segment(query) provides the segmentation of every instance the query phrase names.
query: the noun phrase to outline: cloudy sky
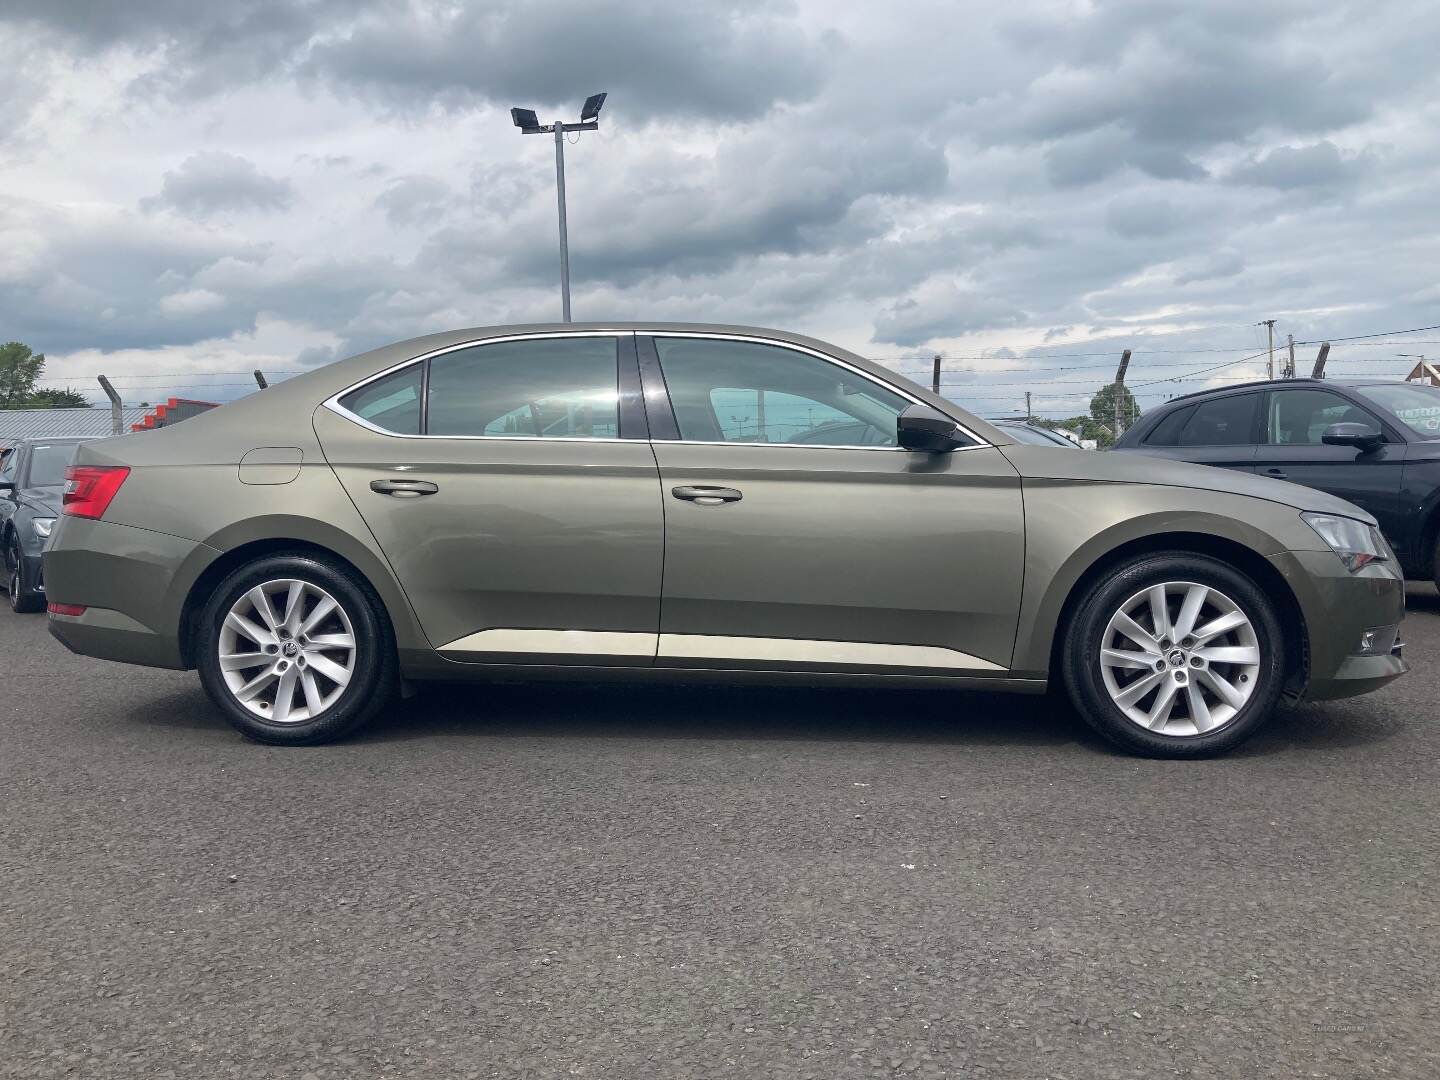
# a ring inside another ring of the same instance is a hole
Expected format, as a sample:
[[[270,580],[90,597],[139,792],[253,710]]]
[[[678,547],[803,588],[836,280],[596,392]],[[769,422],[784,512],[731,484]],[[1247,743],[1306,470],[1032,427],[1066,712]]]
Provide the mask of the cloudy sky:
[[[1077,413],[1127,345],[1142,403],[1264,371],[1255,361],[1190,376],[1263,349],[1265,317],[1300,341],[1384,332],[1331,353],[1336,372],[1401,372],[1400,352],[1440,353],[1440,333],[1388,334],[1440,322],[1440,73],[1440,16],[1430,5],[1369,0],[1147,0],[1060,2],[545,0],[0,0],[9,61],[0,72],[0,340],[21,339],[50,356],[50,382],[91,391],[103,371],[135,402],[176,394],[224,399],[244,391],[249,368],[283,374],[393,340],[460,326],[559,318],[552,144],[511,128],[509,105],[572,119],[587,93],[609,91],[601,129],[566,149],[576,318],[656,318],[754,323],[805,331],[917,373],[943,352],[948,394],[984,414],[1014,412],[1032,389],[1037,412]]]

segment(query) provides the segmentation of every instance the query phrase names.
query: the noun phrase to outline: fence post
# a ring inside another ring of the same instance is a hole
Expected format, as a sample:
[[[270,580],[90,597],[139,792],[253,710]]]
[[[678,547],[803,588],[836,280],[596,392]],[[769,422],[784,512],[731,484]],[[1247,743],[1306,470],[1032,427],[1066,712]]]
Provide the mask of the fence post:
[[[268,383],[264,375],[261,370],[257,369],[253,371],[253,376],[260,390],[262,390],[268,387]]]
[[[121,398],[106,376],[98,375],[98,382],[110,400],[112,424],[112,434],[119,435],[123,433],[122,405]]]

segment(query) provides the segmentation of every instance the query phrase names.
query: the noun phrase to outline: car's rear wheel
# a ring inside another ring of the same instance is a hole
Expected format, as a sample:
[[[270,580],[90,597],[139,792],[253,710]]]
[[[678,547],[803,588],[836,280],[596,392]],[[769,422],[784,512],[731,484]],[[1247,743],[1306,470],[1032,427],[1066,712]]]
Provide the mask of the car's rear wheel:
[[[1283,688],[1284,664],[1280,624],[1273,604],[1251,579],[1228,564],[1206,556],[1177,552],[1152,555],[1095,583],[1077,610],[1064,645],[1064,678],[1072,699],[1086,721],[1112,743],[1133,752],[1159,757],[1199,757],[1225,752],[1249,737],[1269,717]]]
[[[395,647],[382,606],[370,587],[345,570],[308,554],[269,556],[236,570],[219,586],[202,613],[196,658],[203,687],[232,725],[249,738],[271,743],[301,745],[329,741],[350,733],[371,718],[391,699],[397,683]]]
[[[33,613],[42,610],[46,604],[42,596],[37,594],[29,580],[18,538],[13,535],[6,549],[7,587],[11,609],[18,613]]]

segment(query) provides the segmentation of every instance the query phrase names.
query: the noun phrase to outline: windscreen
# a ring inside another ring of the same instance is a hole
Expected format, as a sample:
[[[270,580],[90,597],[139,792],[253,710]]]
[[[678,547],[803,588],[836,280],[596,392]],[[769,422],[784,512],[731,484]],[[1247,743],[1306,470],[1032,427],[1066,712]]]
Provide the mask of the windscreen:
[[[1425,385],[1398,383],[1395,384],[1358,387],[1359,393],[1384,409],[1421,436],[1428,439],[1440,439],[1440,388]]]
[[[65,469],[73,462],[78,449],[79,443],[57,443],[33,445],[29,464],[28,487],[57,487],[63,485]]]

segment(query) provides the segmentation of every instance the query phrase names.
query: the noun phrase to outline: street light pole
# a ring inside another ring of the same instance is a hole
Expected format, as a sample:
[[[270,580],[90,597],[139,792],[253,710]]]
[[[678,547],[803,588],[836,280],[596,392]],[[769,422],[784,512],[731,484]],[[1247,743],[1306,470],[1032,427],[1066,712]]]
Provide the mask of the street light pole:
[[[564,124],[557,123],[554,128],[558,214],[558,226],[560,253],[560,272],[562,307],[562,322],[571,323],[571,311],[565,183],[564,162]]]
[[[557,121],[548,125],[541,125],[534,109],[511,108],[512,122],[526,134],[553,133],[555,147],[558,225],[562,311],[562,321],[571,322],[570,282],[564,162],[564,144],[566,131],[598,131],[598,116],[607,94],[599,93],[589,97],[583,106],[579,123],[568,123]]]

